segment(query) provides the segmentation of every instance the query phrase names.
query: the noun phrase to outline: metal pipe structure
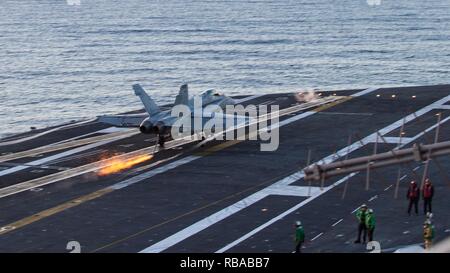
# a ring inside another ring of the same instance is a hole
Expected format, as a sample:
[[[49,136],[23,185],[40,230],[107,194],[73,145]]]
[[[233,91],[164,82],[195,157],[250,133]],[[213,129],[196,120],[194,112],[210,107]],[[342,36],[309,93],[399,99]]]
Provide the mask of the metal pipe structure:
[[[412,161],[423,162],[429,160],[434,157],[450,154],[450,141],[446,141],[427,145],[418,144],[414,144],[412,148],[400,149],[378,154],[350,159],[321,165],[315,164],[304,169],[305,177],[306,180],[320,180],[329,178],[335,176],[360,171],[367,170],[368,166],[372,169],[398,164],[400,164]]]

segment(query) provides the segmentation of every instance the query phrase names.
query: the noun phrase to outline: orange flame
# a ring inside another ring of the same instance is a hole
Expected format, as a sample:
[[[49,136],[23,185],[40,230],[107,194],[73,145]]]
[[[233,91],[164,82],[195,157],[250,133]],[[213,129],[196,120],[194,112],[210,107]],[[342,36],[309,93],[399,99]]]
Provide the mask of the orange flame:
[[[153,158],[153,156],[151,155],[140,155],[127,159],[114,159],[110,161],[108,161],[104,164],[105,166],[97,172],[98,175],[103,176],[119,172],[126,169],[130,168],[136,165],[144,162]]]

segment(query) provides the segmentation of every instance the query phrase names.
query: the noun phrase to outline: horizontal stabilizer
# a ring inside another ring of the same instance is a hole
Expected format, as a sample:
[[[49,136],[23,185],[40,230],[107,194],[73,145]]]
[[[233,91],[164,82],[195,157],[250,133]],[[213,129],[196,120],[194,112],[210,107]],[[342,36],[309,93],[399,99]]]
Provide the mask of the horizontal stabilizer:
[[[139,127],[143,120],[149,116],[145,114],[146,115],[120,115],[100,116],[98,120],[98,121],[104,123],[112,125],[118,127]]]

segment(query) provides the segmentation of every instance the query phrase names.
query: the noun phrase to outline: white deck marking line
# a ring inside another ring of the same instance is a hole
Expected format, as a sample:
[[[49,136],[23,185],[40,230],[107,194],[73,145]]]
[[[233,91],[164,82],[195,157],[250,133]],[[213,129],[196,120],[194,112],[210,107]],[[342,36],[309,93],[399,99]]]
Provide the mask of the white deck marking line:
[[[277,101],[274,100],[270,100],[257,104],[260,105],[269,105]]]
[[[324,234],[322,231],[321,233],[320,233],[310,240],[313,241],[315,240]]]
[[[91,135],[98,134],[108,135],[112,134],[119,135],[120,132],[126,134],[124,133],[130,132],[136,128],[128,128],[112,127],[108,127],[108,128],[92,132],[86,134],[80,135],[67,139],[47,145],[41,147],[51,146],[63,143],[66,143],[75,140],[79,140],[79,139],[87,137]],[[129,135],[132,136],[134,135]]]
[[[0,142],[0,146],[4,146],[16,144],[20,143],[37,138],[47,134],[50,133],[63,129],[83,125],[87,123],[93,122],[97,119],[95,118],[93,119],[91,119],[74,123],[69,124],[46,131],[27,137],[22,138],[15,140]]]
[[[411,138],[405,137],[383,137],[383,139],[379,138],[378,139],[378,143],[385,143],[385,142],[389,144],[401,144],[409,142],[411,142]]]
[[[125,144],[119,145],[119,147],[128,148],[129,148],[135,145],[135,143],[128,143],[130,144]]]
[[[360,116],[373,116],[373,113],[360,113],[344,112],[329,112],[323,111],[319,113],[322,115],[343,115]]]
[[[436,109],[450,110],[450,105],[441,105],[440,107],[436,107]]]
[[[268,195],[280,195],[289,196],[308,197],[317,194],[320,192],[320,187],[298,186],[282,186],[280,187],[269,187],[262,191]]]
[[[354,214],[361,206],[359,206],[353,210],[350,214]]]
[[[89,138],[85,138],[71,141],[51,144],[39,147],[24,151],[13,153],[6,155],[0,156],[0,162],[5,162],[15,160],[21,158],[34,156],[51,152],[55,152],[61,150],[72,148],[79,147],[93,143],[101,142],[111,140],[122,139],[126,137],[130,137],[135,135],[139,133],[139,130],[135,130],[125,133],[121,132],[105,135],[94,136]]]
[[[333,224],[332,223],[332,227],[334,227],[339,224],[339,223],[343,221],[343,218],[342,218],[336,222]]]
[[[119,132],[126,132],[131,130],[133,130],[129,128],[117,127],[113,126],[95,132],[93,133],[98,133],[107,134]]]
[[[251,95],[251,96],[240,99],[236,99],[234,100],[236,104],[238,104],[251,100],[264,96],[266,94],[258,94],[256,95]]]
[[[378,195],[376,195],[372,197],[368,200],[368,202],[372,202],[374,200],[378,198]]]
[[[397,250],[405,249],[411,249],[415,247],[417,248],[415,250],[414,248],[414,253],[421,253],[426,251],[423,248],[423,243],[418,243],[416,244],[406,245],[402,246],[392,247],[391,248],[381,249],[381,252],[384,253],[389,253],[391,252],[396,253]],[[407,253],[409,252],[404,252]],[[420,251],[422,252],[419,252]]]
[[[100,131],[96,131],[81,135],[80,135],[70,138],[62,140],[57,142],[42,146],[41,146],[37,148],[51,147],[51,146],[60,144],[72,141],[82,139],[80,138],[85,138],[94,134],[98,133]],[[30,150],[32,150],[31,148]],[[29,151],[28,149],[27,151]]]
[[[419,166],[418,166],[414,168],[413,171],[415,171],[421,167]]]
[[[86,157],[97,155],[103,153],[107,151],[106,149],[97,149],[95,150],[75,155],[66,157],[49,162],[49,164],[56,165],[54,164],[58,164],[71,160],[75,160],[80,159]],[[28,164],[23,164],[26,165]]]
[[[100,142],[91,144],[77,148],[64,152],[51,156],[41,159],[30,162],[25,165],[15,167],[0,171],[0,176],[4,176],[10,174],[35,166],[41,165],[60,158],[74,154],[87,150],[103,145],[109,142],[111,141],[107,142]]]
[[[372,87],[367,89],[366,89],[356,93],[352,95],[349,96],[355,97],[359,97],[365,95],[374,91],[378,90],[380,88]]]
[[[400,181],[406,178],[407,176],[408,175],[403,175],[400,179]]]
[[[393,184],[391,184],[391,185],[385,188],[384,191],[386,191],[390,189],[392,186],[393,188]]]

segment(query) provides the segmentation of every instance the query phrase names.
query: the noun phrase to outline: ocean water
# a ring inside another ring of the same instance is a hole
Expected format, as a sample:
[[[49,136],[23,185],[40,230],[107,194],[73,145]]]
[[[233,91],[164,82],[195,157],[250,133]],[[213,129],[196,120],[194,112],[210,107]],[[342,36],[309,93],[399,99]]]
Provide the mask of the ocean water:
[[[450,0],[227,0],[80,0],[81,5],[68,5],[72,0],[0,0],[0,137],[28,130],[31,125],[39,128],[73,120],[126,111],[142,107],[130,88],[133,83],[141,83],[160,104],[172,101],[181,83],[189,82],[191,94],[209,88],[215,88],[232,95],[295,91],[309,88],[328,89],[363,88],[373,86],[395,86],[441,84],[450,83]]]

